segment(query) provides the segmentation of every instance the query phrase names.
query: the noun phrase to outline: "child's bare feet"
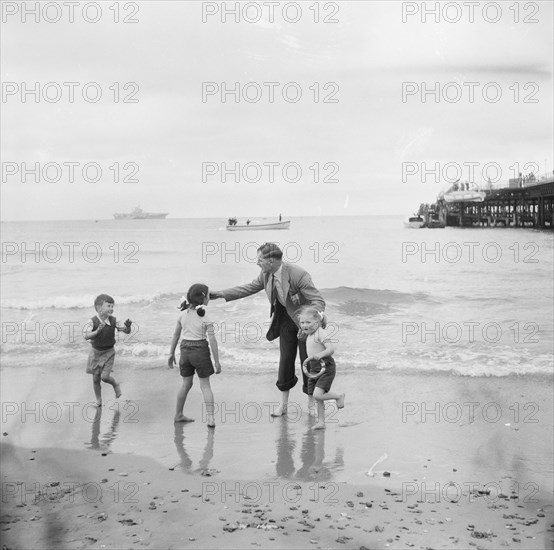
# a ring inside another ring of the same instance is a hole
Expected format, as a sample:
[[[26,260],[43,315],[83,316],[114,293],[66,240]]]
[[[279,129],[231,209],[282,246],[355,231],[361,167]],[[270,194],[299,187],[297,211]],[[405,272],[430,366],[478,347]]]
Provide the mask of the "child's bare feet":
[[[286,406],[281,405],[276,411],[272,412],[270,416],[275,417],[285,416],[287,414],[286,410]]]
[[[98,400],[95,405],[97,407],[102,407],[102,401],[100,400]]]
[[[312,429],[315,430],[322,430],[326,428],[326,427],[324,422],[318,422],[318,423],[314,425]]]
[[[336,401],[337,407],[339,409],[340,409],[344,408],[345,398],[345,393],[342,393]]]
[[[317,415],[316,407],[314,406],[308,406],[308,416],[312,418],[315,418]]]
[[[174,421],[175,423],[180,422],[194,422],[194,419],[187,417],[182,414],[178,414],[180,415],[175,416]]]
[[[207,415],[207,424],[208,428],[215,428],[216,424],[215,423],[214,416],[210,414],[211,415]]]
[[[118,398],[122,395],[122,392],[121,387],[119,383],[116,383],[114,386],[115,393],[115,397]]]

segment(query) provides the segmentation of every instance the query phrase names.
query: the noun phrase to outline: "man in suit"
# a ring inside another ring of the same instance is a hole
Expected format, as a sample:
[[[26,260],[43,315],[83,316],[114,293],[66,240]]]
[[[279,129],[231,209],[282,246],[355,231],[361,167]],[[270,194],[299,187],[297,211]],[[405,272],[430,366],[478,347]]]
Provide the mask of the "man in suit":
[[[314,286],[310,274],[299,266],[282,261],[282,251],[275,243],[265,243],[257,249],[257,264],[261,270],[257,278],[250,283],[220,291],[214,291],[209,294],[212,299],[221,298],[230,301],[246,297],[265,289],[271,305],[270,313],[272,317],[271,324],[266,337],[269,341],[280,338],[280,356],[277,386],[282,393],[282,405],[272,416],[280,416],[286,414],[290,389],[296,385],[298,379],[295,373],[295,363],[298,347],[301,364],[307,358],[305,339],[298,340],[299,325],[298,312],[301,306],[311,305],[323,314],[325,303],[320,293]],[[303,390],[307,395],[307,377],[303,374]],[[308,407],[314,407],[311,399]],[[325,326],[325,319],[323,315],[322,326]]]

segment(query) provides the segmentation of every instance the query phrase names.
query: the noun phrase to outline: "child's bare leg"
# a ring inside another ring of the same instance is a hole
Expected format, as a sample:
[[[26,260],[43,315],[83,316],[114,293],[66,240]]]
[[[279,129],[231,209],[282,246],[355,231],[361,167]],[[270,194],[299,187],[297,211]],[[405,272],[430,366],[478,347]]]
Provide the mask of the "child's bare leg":
[[[340,409],[344,408],[345,395],[344,393],[340,394],[339,394],[335,392],[325,392],[327,393],[322,393],[321,397],[318,398],[324,401],[327,400],[336,400],[337,408]],[[320,389],[321,388],[316,388],[316,390]],[[315,390],[314,392],[314,397],[315,395]],[[316,399],[318,399],[317,396]]]
[[[104,371],[101,376],[101,380],[106,383],[111,384],[114,389],[116,398],[119,398],[122,394],[120,385],[116,381],[111,375],[111,372],[104,373]]]
[[[313,427],[314,430],[325,429],[325,405],[324,400],[320,399],[316,396],[316,393],[319,388],[314,391],[314,397],[317,403],[317,411],[318,421]]]
[[[174,421],[177,422],[193,422],[194,420],[183,415],[183,411],[187,396],[193,384],[193,376],[188,377],[182,377],[183,383],[180,389],[179,389],[177,397],[176,410]]]
[[[335,400],[337,405],[338,409],[344,408],[345,393],[340,394],[333,392],[324,392],[323,388],[316,387],[314,390],[314,399],[316,400],[318,407],[318,423],[314,427],[314,429],[325,429],[325,416],[324,418],[325,407],[324,402],[327,400]]]
[[[102,403],[101,390],[101,376],[99,372],[95,372],[92,376],[93,376],[93,387],[96,399],[96,405],[101,407]]]
[[[206,410],[206,418],[208,427],[215,427],[214,412],[214,401],[213,394],[210,383],[209,376],[208,377],[199,379],[200,383],[201,390],[203,394]]]
[[[281,392],[282,396],[282,403],[280,407],[275,412],[271,413],[271,416],[276,417],[286,415],[288,405],[289,395],[289,390],[286,390]]]

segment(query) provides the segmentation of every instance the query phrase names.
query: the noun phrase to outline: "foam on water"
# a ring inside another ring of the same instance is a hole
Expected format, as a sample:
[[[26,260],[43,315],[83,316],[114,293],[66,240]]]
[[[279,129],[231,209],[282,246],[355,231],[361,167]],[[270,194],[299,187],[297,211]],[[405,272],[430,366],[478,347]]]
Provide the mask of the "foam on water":
[[[553,345],[552,236],[545,232],[524,230],[470,231],[451,227],[441,232],[406,232],[399,218],[361,217],[357,218],[296,218],[286,235],[269,232],[254,236],[260,241],[292,242],[303,253],[298,263],[308,271],[327,302],[326,312],[336,334],[336,361],[342,372],[376,371],[437,372],[468,376],[542,375],[552,373]],[[116,347],[121,368],[155,369],[165,364],[182,296],[193,282],[205,281],[211,289],[222,289],[252,281],[260,271],[242,252],[253,248],[254,235],[220,231],[222,220],[168,220],[155,224],[119,224],[114,221],[64,223],[56,222],[11,223],[2,225],[4,240],[38,242],[45,233],[51,242],[88,242],[95,234],[106,251],[115,240],[138,244],[137,264],[100,262],[91,265],[76,257],[75,263],[22,263],[18,256],[10,256],[2,266],[2,330],[1,347],[4,367],[47,364],[84,365],[90,347],[79,332],[94,313],[92,301],[102,291],[114,295],[117,320],[131,318],[137,331],[125,339],[120,333]],[[275,371],[278,360],[278,343],[265,340],[269,319],[268,299],[263,291],[253,296],[232,302],[214,301],[208,306],[216,323],[222,366],[243,373]],[[480,241],[480,245],[493,240],[504,252],[500,262],[488,263],[478,256],[474,262],[454,263],[402,256],[402,245],[408,238],[419,247],[455,242]],[[534,242],[536,263],[513,262],[513,242]],[[503,332],[498,342],[483,337],[481,330],[485,323],[497,324]],[[444,338],[443,327],[457,322],[462,330],[460,341]],[[464,322],[480,322],[475,341],[469,341]],[[202,257],[202,244],[208,241],[217,254]],[[408,337],[402,333],[406,324],[417,328],[418,334]],[[332,241],[335,254],[329,258],[322,246]],[[424,337],[423,323],[429,332],[439,323],[439,330]],[[46,330],[50,323],[60,327],[57,339],[55,328]]]
[[[36,299],[21,301],[10,299],[5,299],[0,302],[2,308],[11,309],[29,310],[50,309],[89,309],[94,302],[95,294],[86,294],[88,295],[68,296],[54,296]],[[150,294],[128,295],[114,295],[113,298],[118,305],[138,304],[147,305],[155,303],[161,299],[174,298],[177,300],[177,295],[169,294],[159,291]]]

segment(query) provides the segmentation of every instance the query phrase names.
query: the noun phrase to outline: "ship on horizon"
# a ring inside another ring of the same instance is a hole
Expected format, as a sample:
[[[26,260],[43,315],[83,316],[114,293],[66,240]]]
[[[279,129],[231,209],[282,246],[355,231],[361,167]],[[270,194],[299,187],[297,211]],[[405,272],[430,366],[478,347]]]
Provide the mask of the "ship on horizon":
[[[130,213],[114,213],[113,215],[115,219],[165,219],[168,213],[152,213],[143,211],[140,205],[133,209]]]

